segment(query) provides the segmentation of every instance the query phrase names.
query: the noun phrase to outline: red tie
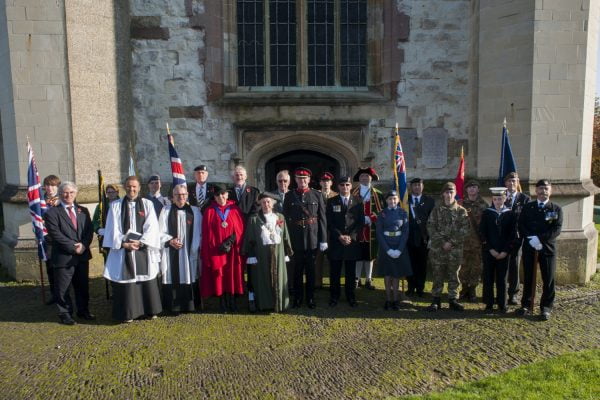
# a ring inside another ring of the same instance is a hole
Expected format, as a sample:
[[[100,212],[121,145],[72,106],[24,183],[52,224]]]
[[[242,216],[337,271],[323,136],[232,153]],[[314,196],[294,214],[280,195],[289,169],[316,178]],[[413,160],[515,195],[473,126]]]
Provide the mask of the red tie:
[[[77,221],[73,206],[69,206],[71,207],[68,207],[69,212],[68,213],[72,223],[75,229],[77,229]]]

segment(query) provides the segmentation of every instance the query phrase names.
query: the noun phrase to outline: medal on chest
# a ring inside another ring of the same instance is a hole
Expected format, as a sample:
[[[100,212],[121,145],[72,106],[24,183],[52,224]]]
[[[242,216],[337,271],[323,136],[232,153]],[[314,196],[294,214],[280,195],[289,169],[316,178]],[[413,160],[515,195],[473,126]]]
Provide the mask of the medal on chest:
[[[226,221],[230,211],[230,208],[228,208],[223,212],[217,207],[215,207],[215,209],[222,222],[221,223],[221,227],[224,228],[224,229],[228,227],[228,225],[227,221]]]

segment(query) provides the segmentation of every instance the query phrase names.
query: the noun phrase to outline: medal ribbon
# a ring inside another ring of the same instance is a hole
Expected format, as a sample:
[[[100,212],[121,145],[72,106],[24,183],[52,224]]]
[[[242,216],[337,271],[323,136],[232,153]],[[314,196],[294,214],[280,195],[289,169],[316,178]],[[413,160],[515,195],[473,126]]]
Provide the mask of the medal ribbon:
[[[224,213],[216,206],[214,207],[217,213],[223,222],[225,222],[229,214],[230,210],[229,206],[228,209],[227,207]]]

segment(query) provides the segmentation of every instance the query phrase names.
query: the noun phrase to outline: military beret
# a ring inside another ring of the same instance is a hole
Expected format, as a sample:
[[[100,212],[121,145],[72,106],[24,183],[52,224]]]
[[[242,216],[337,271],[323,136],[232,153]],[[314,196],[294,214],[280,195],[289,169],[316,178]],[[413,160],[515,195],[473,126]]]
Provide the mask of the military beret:
[[[549,180],[545,179],[541,179],[536,182],[536,187],[545,186],[551,186],[551,182]]]
[[[147,183],[149,183],[153,181],[161,181],[161,179],[159,175],[157,174],[153,174],[155,175],[151,175],[148,180]]]
[[[446,182],[442,188],[441,193],[443,193],[447,191],[452,190],[456,191],[456,185],[452,182]]]
[[[333,174],[329,172],[324,172],[320,177],[319,179],[320,181],[333,180],[334,178]]]
[[[422,183],[424,182],[422,178],[414,177],[416,178],[414,178],[410,180],[410,184]]]
[[[508,180],[509,179],[515,178],[519,179],[518,173],[516,172],[510,172],[504,177],[504,181]]]
[[[298,167],[300,168],[296,168],[294,172],[295,177],[310,177],[312,176],[312,172],[310,169],[303,167]]]
[[[370,167],[362,168],[362,166],[354,176],[353,179],[355,181],[359,181],[359,179],[360,175],[364,173],[370,175],[374,181],[378,181],[379,177],[374,169],[375,168]]]
[[[350,176],[342,176],[344,177],[340,177],[338,181],[338,184],[347,183],[352,183]]]
[[[472,187],[470,186],[475,186],[480,187],[480,185],[478,181],[476,180],[471,180],[466,183],[465,188]]]
[[[194,168],[195,173],[197,171],[208,171],[208,169],[206,165],[199,165]]]
[[[492,187],[489,189],[493,197],[494,196],[501,196],[506,194],[506,190],[508,190],[504,187]]]

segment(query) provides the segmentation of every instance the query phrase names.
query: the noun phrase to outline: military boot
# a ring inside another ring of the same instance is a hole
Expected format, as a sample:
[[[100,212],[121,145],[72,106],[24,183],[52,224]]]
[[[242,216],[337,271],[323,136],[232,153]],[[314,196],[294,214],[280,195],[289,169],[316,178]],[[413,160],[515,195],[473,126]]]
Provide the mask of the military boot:
[[[476,287],[477,286],[472,286],[470,287],[469,288],[468,297],[468,301],[472,303],[476,303],[477,302]]]
[[[459,299],[462,300],[466,299],[469,293],[469,287],[463,285],[459,294]]]
[[[441,298],[439,297],[433,297],[431,305],[426,309],[429,311],[434,312],[439,310],[442,308],[441,303]]]
[[[449,307],[451,310],[458,311],[462,311],[464,310],[464,306],[461,304],[455,299],[450,299],[449,302]]]

